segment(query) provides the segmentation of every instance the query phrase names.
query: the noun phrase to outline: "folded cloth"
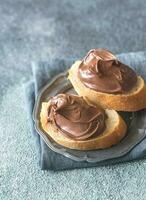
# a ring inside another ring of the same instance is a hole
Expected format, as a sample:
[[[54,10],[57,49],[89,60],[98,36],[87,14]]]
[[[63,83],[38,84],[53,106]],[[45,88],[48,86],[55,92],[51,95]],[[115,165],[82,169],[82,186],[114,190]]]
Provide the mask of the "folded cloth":
[[[76,59],[54,59],[46,62],[32,63],[32,70],[33,76],[32,80],[24,85],[25,93],[26,105],[28,113],[28,118],[31,125],[31,131],[34,135],[36,139],[37,147],[40,153],[40,165],[42,170],[47,170],[47,169],[56,171],[59,170],[69,169],[82,168],[100,166],[113,164],[144,158],[146,155],[146,138],[133,148],[130,152],[125,155],[121,157],[100,162],[94,163],[89,163],[85,161],[81,162],[74,161],[57,153],[52,151],[39,136],[34,127],[34,123],[32,118],[32,114],[34,106],[35,101],[37,97],[38,93],[41,89],[46,84],[56,75],[64,71],[69,68]],[[124,63],[129,65],[134,68],[137,72],[139,74],[146,80],[146,52],[138,52],[136,53],[128,53],[117,55],[118,58]],[[146,122],[146,115],[143,120]]]

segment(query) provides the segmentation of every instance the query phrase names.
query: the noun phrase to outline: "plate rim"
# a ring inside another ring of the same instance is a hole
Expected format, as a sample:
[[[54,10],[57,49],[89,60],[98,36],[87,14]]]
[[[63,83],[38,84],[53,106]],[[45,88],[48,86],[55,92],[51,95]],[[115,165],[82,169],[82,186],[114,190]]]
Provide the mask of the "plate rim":
[[[131,146],[126,150],[122,151],[117,157],[117,154],[114,155],[109,158],[101,160],[103,161],[98,161],[98,158],[89,157],[86,153],[84,156],[80,157],[74,155],[67,151],[68,148],[64,147],[59,144],[58,144],[51,138],[51,140],[49,139],[50,137],[46,132],[46,131],[40,129],[39,124],[40,122],[37,116],[38,112],[38,108],[41,97],[45,90],[48,88],[55,82],[60,78],[63,77],[63,78],[66,77],[68,72],[66,71],[62,73],[60,73],[51,80],[51,82],[47,83],[43,88],[39,90],[37,97],[36,97],[34,106],[32,114],[32,118],[34,123],[34,127],[37,132],[41,138],[42,138],[48,147],[53,151],[62,155],[75,161],[76,161],[80,162],[85,161],[89,163],[93,163],[102,162],[104,161],[113,159],[122,157],[123,156],[133,149],[137,144],[141,142],[141,140],[146,136],[144,136],[140,139],[131,147]],[[60,148],[55,147],[52,143],[51,141],[52,140],[58,145],[60,146]],[[94,149],[93,151],[95,151]],[[71,88],[71,85],[70,86]],[[72,150],[73,152],[73,149]]]

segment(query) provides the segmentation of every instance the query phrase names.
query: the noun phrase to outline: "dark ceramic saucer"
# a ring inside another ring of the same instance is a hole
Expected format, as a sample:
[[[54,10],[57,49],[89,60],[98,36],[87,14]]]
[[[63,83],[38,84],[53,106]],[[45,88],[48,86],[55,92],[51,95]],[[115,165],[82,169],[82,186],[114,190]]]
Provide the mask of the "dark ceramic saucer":
[[[120,112],[120,113],[126,122],[128,127],[127,136],[118,144],[110,148],[102,150],[96,150],[84,151],[74,150],[67,148],[64,147],[56,143],[52,138],[48,136],[44,130],[42,129],[40,121],[40,114],[41,106],[42,102],[47,102],[50,98],[51,97],[59,93],[75,93],[74,89],[72,87],[71,83],[67,80],[66,75],[66,73],[62,74],[61,74],[55,78],[52,82],[48,84],[43,88],[39,94],[34,108],[33,117],[36,130],[48,146],[50,149],[71,159],[77,161],[98,162],[114,158],[120,157],[126,154],[127,153],[135,146],[141,141],[143,140],[146,135],[146,130],[145,132],[144,125],[143,116],[146,115],[146,111],[145,110],[137,112],[129,113],[131,112]]]

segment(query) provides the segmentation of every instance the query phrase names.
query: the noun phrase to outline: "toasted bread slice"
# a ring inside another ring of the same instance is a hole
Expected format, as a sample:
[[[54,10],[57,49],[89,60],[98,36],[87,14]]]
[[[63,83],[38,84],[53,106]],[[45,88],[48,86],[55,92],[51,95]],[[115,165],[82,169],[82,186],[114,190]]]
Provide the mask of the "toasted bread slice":
[[[96,137],[90,138],[86,140],[82,141],[80,141],[74,140],[64,136],[63,134],[59,132],[59,130],[50,123],[48,121],[48,109],[50,104],[49,102],[47,103],[43,102],[45,103],[42,103],[42,107],[40,115],[41,124],[44,131],[55,141],[59,144],[65,147],[72,149],[85,150],[102,149],[110,147],[113,145],[117,144],[125,135],[126,133],[127,127],[124,121],[116,111],[112,110],[106,110],[107,117],[106,122],[106,128],[104,132]]]
[[[88,88],[82,83],[78,77],[78,68],[81,62],[82,61],[76,61],[72,66],[70,70],[69,69],[69,74],[68,78],[71,82],[75,90],[79,95],[84,97],[85,99],[93,104],[97,105],[101,105],[103,108],[112,109],[119,111],[137,111],[146,108],[146,86],[144,81],[139,75],[138,78],[137,83],[135,87],[130,91],[126,93],[122,94],[111,94],[99,92],[93,90]]]

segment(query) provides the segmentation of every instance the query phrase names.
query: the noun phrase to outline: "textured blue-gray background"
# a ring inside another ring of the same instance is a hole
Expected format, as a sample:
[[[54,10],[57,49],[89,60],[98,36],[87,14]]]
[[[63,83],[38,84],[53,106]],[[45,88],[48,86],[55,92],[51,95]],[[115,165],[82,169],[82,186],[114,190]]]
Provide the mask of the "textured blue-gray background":
[[[81,57],[90,49],[96,47],[104,47],[108,48],[115,53],[134,51],[146,51],[146,0],[90,0],[4,0],[0,0],[0,199],[44,199],[53,199],[57,200],[62,199],[134,199],[146,199],[146,166],[145,161],[136,162],[107,167],[80,170],[68,171],[53,174],[49,172],[39,171],[37,152],[33,138],[30,133],[27,123],[23,97],[22,83],[31,77],[30,65],[31,61],[46,60],[51,56],[54,57],[70,57],[74,56]]]

